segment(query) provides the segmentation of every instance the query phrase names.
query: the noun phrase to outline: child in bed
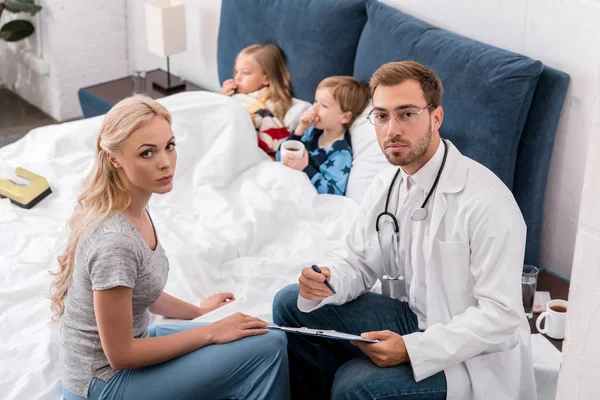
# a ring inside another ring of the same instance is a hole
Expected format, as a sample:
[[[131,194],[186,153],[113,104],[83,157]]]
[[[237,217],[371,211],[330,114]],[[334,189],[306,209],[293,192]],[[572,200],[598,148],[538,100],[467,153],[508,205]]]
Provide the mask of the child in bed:
[[[235,62],[233,79],[229,79],[224,82],[221,93],[227,96],[231,96],[244,104],[249,112],[257,132],[259,147],[273,158],[281,142],[291,134],[282,122],[286,113],[292,105],[291,84],[291,79],[282,54],[278,48],[273,45],[256,44],[245,48],[238,55]]]
[[[348,129],[357,116],[361,114],[368,102],[369,94],[367,86],[349,76],[335,76],[327,78],[320,82],[316,90],[314,106],[301,116],[299,125],[287,140],[298,140],[303,142],[306,150],[301,158],[288,153],[281,158],[281,150],[277,152],[276,158],[289,167],[305,172],[317,190],[321,194],[327,194],[345,195],[348,179],[352,164],[352,150],[350,136]]]

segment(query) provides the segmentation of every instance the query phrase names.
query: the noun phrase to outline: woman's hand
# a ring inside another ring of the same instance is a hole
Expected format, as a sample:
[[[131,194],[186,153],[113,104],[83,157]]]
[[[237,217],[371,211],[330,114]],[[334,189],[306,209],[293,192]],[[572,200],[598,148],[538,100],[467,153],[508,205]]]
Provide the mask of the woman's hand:
[[[215,344],[223,344],[238,340],[245,337],[264,334],[268,332],[265,328],[267,324],[258,318],[243,314],[244,313],[237,313],[206,326],[210,329],[210,343]]]
[[[282,157],[281,162],[284,165],[302,172],[309,164],[308,159],[308,152],[305,148],[303,156],[299,157],[287,153]]]
[[[229,79],[225,81],[224,82],[220,93],[226,96],[229,96],[233,94],[237,88],[237,86],[234,81],[233,79]]]
[[[219,294],[214,294],[210,296],[201,303],[200,307],[201,311],[201,316],[215,310],[230,302],[235,301],[235,296],[231,293],[217,293]]]

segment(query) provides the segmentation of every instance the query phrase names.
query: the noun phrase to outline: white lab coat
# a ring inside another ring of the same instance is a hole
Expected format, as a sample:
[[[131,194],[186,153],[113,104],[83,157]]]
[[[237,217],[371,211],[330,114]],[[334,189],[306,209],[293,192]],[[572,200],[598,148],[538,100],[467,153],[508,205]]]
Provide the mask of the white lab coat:
[[[464,386],[470,384],[475,399],[509,399],[536,400],[536,394],[531,353],[529,324],[523,312],[520,280],[524,256],[526,229],[522,216],[511,192],[491,171],[460,153],[449,141],[449,149],[446,165],[432,200],[430,236],[428,240],[427,261],[426,270],[426,331],[404,336],[414,375],[417,382],[441,371],[445,371],[448,388],[447,399],[456,399]],[[375,226],[376,216],[384,210],[387,192],[397,167],[390,166],[377,175],[366,194],[348,237],[344,260],[330,265],[337,294],[322,301],[309,301],[299,296],[298,307],[307,313],[326,304],[343,304],[370,290],[384,274]],[[394,296],[394,286],[405,283],[382,281],[382,292]]]

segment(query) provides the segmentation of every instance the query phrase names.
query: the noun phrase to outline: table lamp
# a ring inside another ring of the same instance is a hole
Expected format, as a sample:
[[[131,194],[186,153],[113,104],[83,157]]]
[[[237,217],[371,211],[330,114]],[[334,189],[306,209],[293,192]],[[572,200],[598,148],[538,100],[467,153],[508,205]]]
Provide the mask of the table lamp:
[[[185,86],[185,82],[179,78],[171,76],[169,57],[174,54],[181,53],[187,49],[185,8],[183,2],[175,0],[151,0],[146,2],[146,18],[147,40],[148,50],[153,53],[167,58],[167,73],[166,78],[153,80],[153,88],[166,93],[171,93],[182,90]]]

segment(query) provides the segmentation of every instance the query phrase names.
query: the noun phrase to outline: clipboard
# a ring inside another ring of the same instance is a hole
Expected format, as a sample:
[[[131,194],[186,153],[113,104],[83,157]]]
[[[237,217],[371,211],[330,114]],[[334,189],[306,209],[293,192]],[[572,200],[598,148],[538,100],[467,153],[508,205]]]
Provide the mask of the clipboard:
[[[365,339],[360,336],[346,333],[338,332],[334,330],[323,330],[313,329],[305,327],[297,328],[287,327],[283,327],[273,324],[268,324],[266,328],[273,330],[279,330],[283,331],[287,333],[308,335],[311,336],[320,337],[328,339],[342,340],[353,341],[358,341],[370,343],[379,343],[379,340],[371,340]]]

